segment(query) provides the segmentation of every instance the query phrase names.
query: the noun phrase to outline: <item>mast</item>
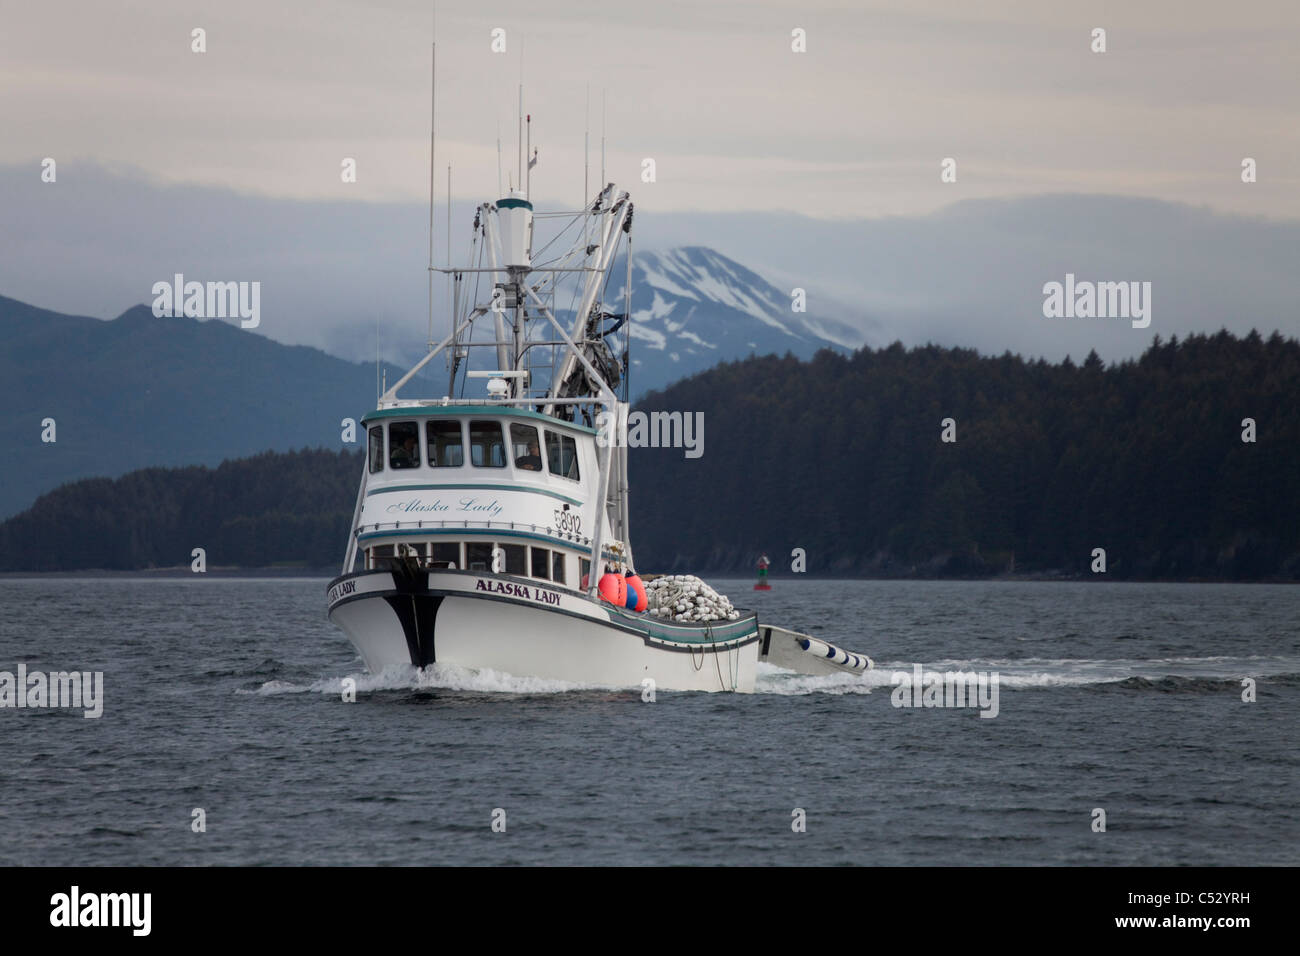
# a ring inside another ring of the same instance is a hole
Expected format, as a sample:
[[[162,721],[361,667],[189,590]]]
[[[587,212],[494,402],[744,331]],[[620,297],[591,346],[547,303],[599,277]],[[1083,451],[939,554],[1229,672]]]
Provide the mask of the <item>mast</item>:
[[[498,369],[505,371],[511,369],[509,347],[506,336],[503,304],[498,300],[494,300],[492,310]],[[493,228],[494,218],[490,216],[484,216],[485,244],[489,254],[494,285],[492,296],[496,294],[495,286],[496,278],[501,272],[498,256],[498,239]]]

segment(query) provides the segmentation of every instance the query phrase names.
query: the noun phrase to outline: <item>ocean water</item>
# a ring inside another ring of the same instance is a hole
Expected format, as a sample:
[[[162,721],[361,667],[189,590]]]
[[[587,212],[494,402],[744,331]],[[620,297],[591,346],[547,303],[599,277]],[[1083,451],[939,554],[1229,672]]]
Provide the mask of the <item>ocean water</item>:
[[[1288,586],[969,582],[846,582],[776,579],[772,593],[753,593],[749,581],[712,581],[739,605],[756,607],[764,618],[872,655],[878,668],[868,676],[802,677],[765,667],[753,696],[661,692],[649,704],[638,689],[598,688],[442,667],[367,675],[347,639],[324,619],[325,579],[122,578],[0,580],[0,670],[104,672],[103,716],[87,720],[79,710],[0,710],[0,865],[160,864],[957,864],[1227,865],[1300,863],[1300,588]],[[982,719],[977,709],[895,707],[891,675],[918,662],[930,669],[998,672],[999,714]],[[358,678],[358,700],[341,700],[347,676]],[[1255,702],[1242,701],[1245,678],[1255,680]],[[1094,832],[1095,808],[1105,810],[1106,832]]]

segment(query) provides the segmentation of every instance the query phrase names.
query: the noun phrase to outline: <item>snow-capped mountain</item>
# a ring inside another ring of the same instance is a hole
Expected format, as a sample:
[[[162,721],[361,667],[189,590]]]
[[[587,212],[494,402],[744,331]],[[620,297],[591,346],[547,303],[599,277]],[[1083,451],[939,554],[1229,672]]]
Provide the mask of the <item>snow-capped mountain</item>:
[[[633,257],[632,346],[631,388],[634,397],[721,362],[756,355],[791,352],[805,359],[824,347],[848,351],[862,345],[865,335],[849,325],[815,312],[793,312],[790,292],[781,291],[747,268],[711,249],[703,247],[683,247],[661,252],[636,252]],[[621,265],[613,274],[623,275]]]

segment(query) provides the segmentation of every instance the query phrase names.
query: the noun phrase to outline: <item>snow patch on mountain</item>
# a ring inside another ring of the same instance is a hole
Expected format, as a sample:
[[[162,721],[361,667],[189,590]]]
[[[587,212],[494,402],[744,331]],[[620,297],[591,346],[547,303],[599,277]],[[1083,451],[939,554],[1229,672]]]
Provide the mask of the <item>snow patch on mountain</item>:
[[[716,349],[717,345],[705,341],[701,338],[693,333],[688,331],[681,331],[679,337],[686,339],[704,347],[712,349]]]
[[[649,348],[663,351],[667,345],[667,337],[665,333],[647,326],[639,320],[634,312],[634,321],[629,328],[631,338],[645,342]]]
[[[774,313],[778,313],[778,306],[771,294],[774,290],[752,273],[740,275],[735,264],[711,250],[697,247],[686,247],[659,253],[641,253],[634,261],[643,282],[653,288],[683,298],[720,304],[754,317],[765,324],[788,335],[794,334]]]
[[[783,354],[789,351],[806,358],[823,348],[850,350],[862,344],[864,336],[851,326],[824,314],[815,316],[791,312],[791,298],[758,275],[709,247],[683,247],[661,251],[638,251],[633,257],[633,292],[630,327],[638,388],[659,388],[680,377],[709,367],[721,360],[735,360],[754,354]],[[626,290],[612,289],[608,301],[621,303]],[[614,275],[622,275],[626,264],[615,264]]]

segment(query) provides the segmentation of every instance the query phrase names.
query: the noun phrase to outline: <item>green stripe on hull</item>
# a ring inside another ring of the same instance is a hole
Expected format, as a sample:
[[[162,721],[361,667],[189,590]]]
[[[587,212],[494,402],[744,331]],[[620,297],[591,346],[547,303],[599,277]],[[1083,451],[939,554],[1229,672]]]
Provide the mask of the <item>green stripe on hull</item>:
[[[613,612],[618,618],[643,630],[652,638],[678,644],[708,645],[718,643],[725,643],[749,636],[757,632],[757,619],[755,614],[744,615],[736,621],[717,622],[706,628],[699,625],[678,624],[626,611],[606,604],[601,604]]]

